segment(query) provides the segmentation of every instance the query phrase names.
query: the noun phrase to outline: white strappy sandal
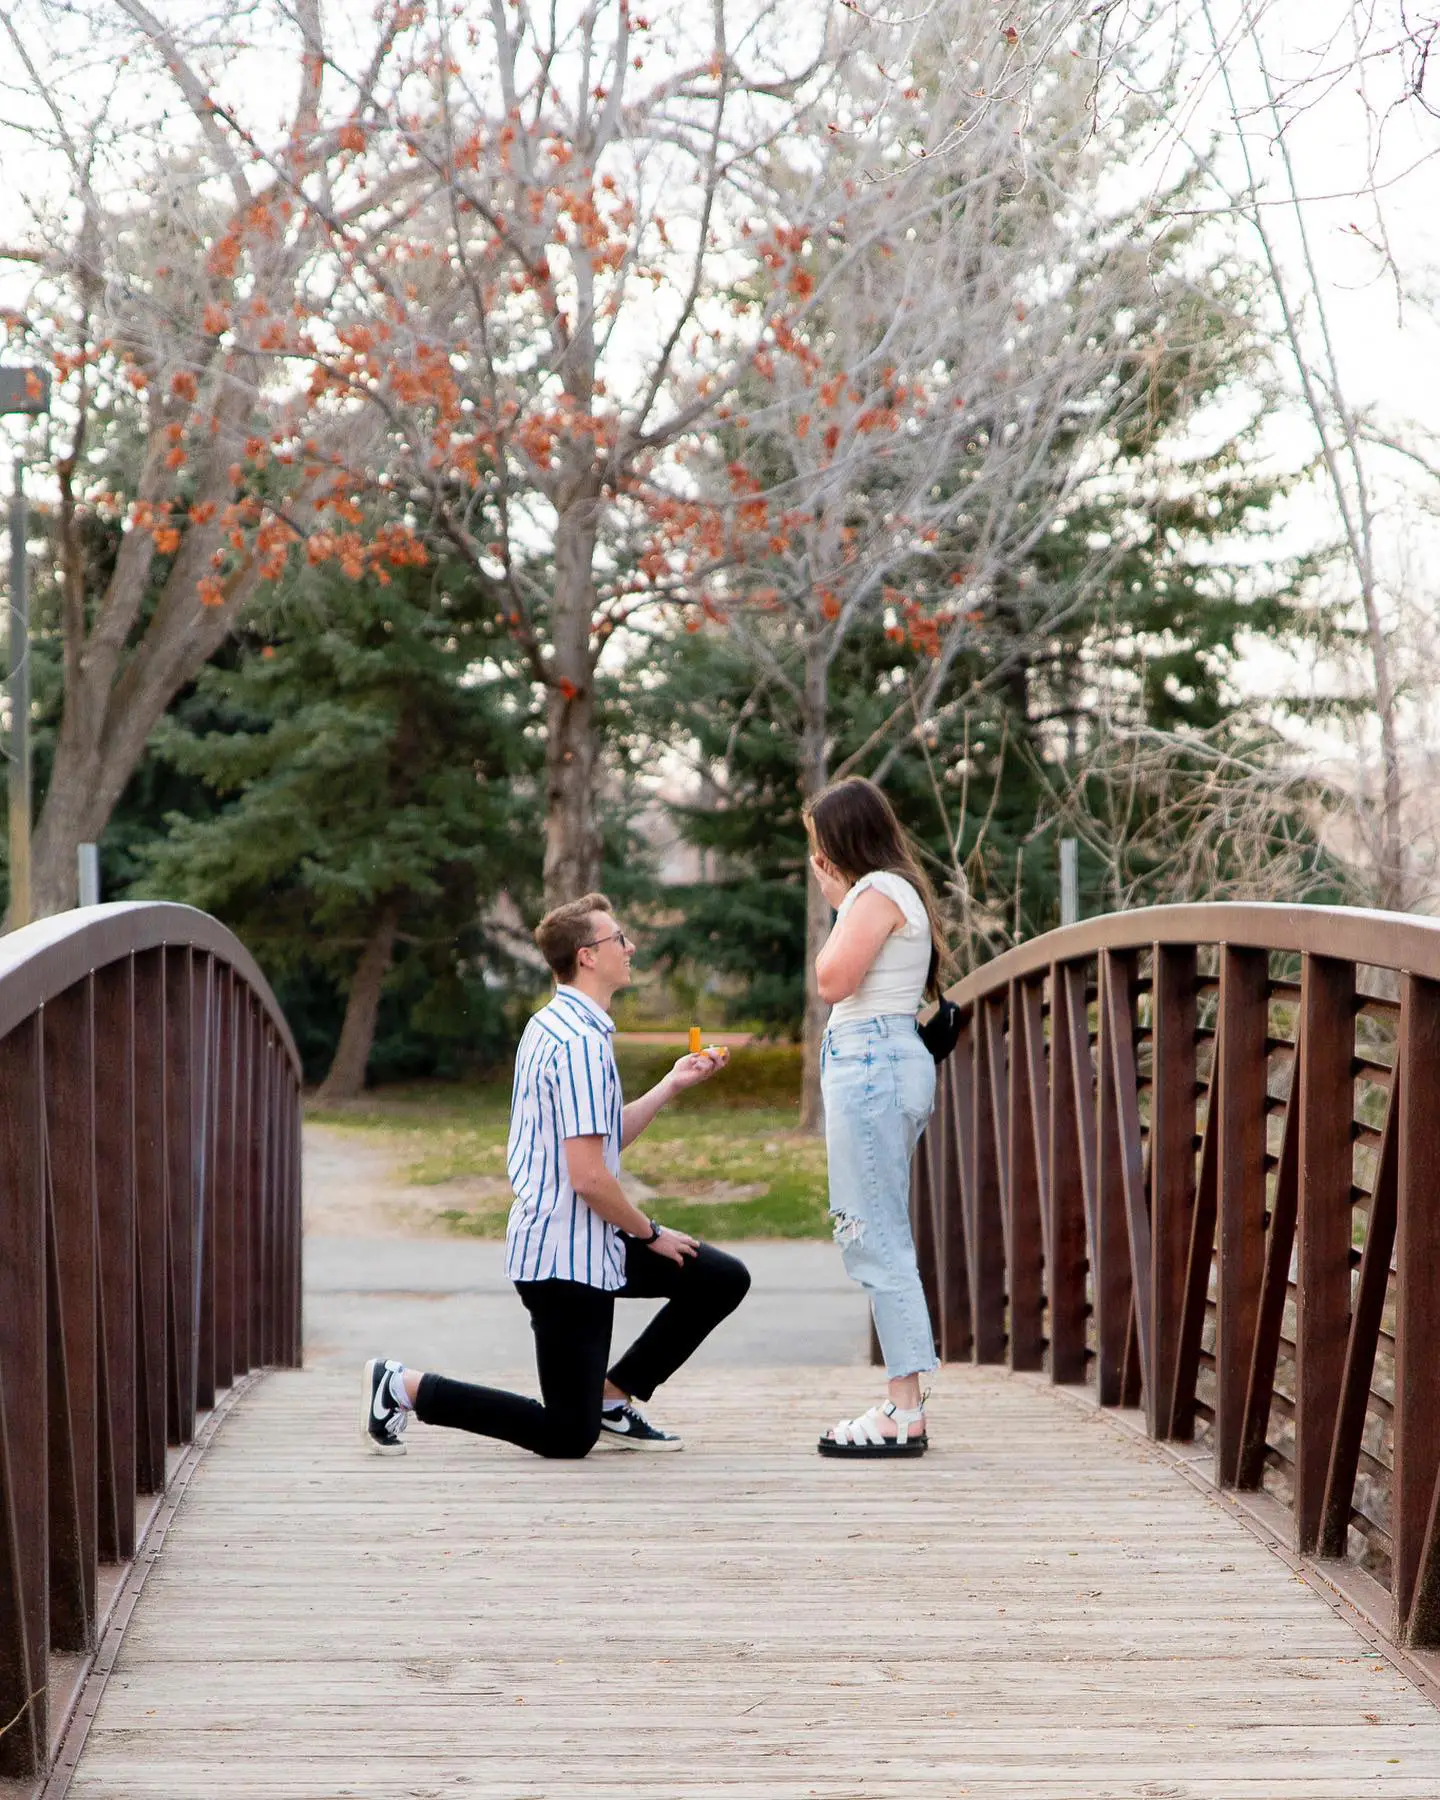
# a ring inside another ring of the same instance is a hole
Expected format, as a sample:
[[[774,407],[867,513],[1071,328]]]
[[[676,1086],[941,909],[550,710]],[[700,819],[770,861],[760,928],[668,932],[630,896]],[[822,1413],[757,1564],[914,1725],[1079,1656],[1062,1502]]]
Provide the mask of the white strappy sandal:
[[[893,1401],[875,1406],[857,1418],[839,1421],[831,1432],[818,1440],[818,1451],[823,1456],[856,1458],[915,1457],[923,1455],[929,1444],[924,1423],[924,1400],[921,1406],[912,1410],[898,1409]],[[880,1428],[880,1419],[893,1419],[896,1429],[894,1437],[885,1435]]]

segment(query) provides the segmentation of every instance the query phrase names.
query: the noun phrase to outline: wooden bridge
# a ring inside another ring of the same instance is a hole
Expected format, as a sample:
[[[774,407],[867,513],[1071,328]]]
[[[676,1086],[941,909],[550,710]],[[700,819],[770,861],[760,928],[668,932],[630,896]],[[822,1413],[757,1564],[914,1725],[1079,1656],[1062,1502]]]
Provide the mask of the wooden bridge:
[[[1092,921],[1009,953],[954,990],[968,1019],[915,1175],[915,1227],[946,1362],[932,1407],[938,1448],[915,1467],[832,1466],[812,1454],[811,1429],[854,1400],[854,1375],[785,1368],[751,1381],[682,1372],[666,1400],[689,1445],[678,1459],[603,1455],[561,1466],[449,1434],[424,1434],[403,1462],[367,1458],[356,1440],[350,1377],[299,1365],[298,1072],[285,1024],[253,962],[217,924],[184,908],[139,906],[65,915],[0,942],[0,1796],[628,1795],[1131,1797],[1440,1795],[1440,1195],[1440,927],[1386,914],[1261,906],[1168,908]]]

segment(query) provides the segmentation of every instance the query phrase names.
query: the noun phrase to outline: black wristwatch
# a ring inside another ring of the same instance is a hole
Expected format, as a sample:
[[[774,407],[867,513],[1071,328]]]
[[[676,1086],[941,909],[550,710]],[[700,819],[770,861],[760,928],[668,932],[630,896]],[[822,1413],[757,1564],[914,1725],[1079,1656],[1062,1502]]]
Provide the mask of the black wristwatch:
[[[661,1233],[662,1228],[658,1221],[652,1218],[649,1222],[651,1227],[649,1237],[637,1238],[637,1242],[643,1244],[653,1244],[658,1238]]]

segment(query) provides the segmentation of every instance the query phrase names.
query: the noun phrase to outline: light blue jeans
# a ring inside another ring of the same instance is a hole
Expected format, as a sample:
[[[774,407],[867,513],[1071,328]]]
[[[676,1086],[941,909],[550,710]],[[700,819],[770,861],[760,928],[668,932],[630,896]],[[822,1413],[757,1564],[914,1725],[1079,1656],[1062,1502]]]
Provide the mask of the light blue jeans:
[[[884,1015],[828,1028],[822,1043],[821,1085],[825,1112],[830,1211],[846,1271],[867,1292],[889,1378],[933,1370],[937,1364],[929,1313],[919,1274],[909,1216],[910,1163],[933,1108],[936,1082],[934,1061],[919,1038],[911,1015]]]

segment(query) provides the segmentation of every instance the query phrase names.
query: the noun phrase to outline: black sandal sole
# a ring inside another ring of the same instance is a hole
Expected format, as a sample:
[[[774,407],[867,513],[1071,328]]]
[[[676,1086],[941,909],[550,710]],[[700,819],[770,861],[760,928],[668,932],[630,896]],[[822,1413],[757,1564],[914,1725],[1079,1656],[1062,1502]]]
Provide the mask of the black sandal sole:
[[[834,1439],[820,1438],[817,1447],[820,1455],[837,1458],[876,1459],[914,1458],[924,1454],[928,1447],[928,1436],[921,1436],[901,1444],[891,1441],[878,1445],[866,1443],[855,1445],[838,1443]]]

